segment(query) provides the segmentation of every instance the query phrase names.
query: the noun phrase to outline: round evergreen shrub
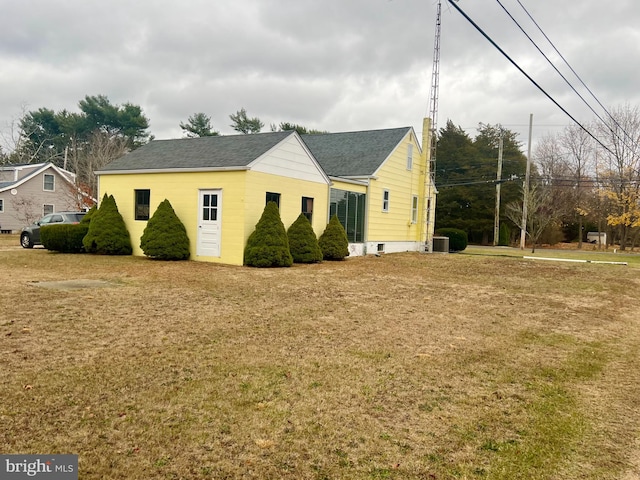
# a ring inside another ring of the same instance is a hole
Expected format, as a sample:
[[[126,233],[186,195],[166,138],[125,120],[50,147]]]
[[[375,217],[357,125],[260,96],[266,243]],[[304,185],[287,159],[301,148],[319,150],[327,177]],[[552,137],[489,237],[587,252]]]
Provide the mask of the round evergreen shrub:
[[[83,240],[88,231],[88,224],[78,223],[80,224],[55,224],[42,227],[40,232],[41,238],[41,242],[46,249],[63,253],[78,253],[84,251]]]
[[[143,232],[141,240],[140,246],[146,256],[154,259],[167,260],[185,260],[189,258],[190,254],[190,245],[186,230],[183,224],[178,217],[169,201],[166,199],[161,202],[153,215],[149,220]]]
[[[436,231],[436,236],[444,236],[449,238],[449,250],[453,252],[461,251],[465,250],[468,244],[468,238],[467,233],[463,230],[458,229],[454,228],[443,228]]]
[[[129,233],[122,217],[118,210],[114,197],[105,195],[98,209],[91,217],[88,231],[83,240],[83,244],[86,251],[90,253],[109,255],[129,255],[133,252]]]
[[[318,242],[323,254],[323,258],[326,260],[342,260],[349,255],[348,242],[348,238],[344,228],[335,214],[331,219],[325,230],[320,237]]]
[[[290,267],[293,263],[293,259],[290,252],[287,234],[284,226],[281,220],[277,204],[274,202],[268,202],[259,221],[256,225],[255,229],[249,237],[244,252],[244,264],[249,266],[260,267]]]
[[[305,215],[301,213],[294,223],[290,226],[287,232],[290,250],[294,263],[314,263],[322,261],[323,257],[322,251],[319,246],[318,240],[308,219]]]

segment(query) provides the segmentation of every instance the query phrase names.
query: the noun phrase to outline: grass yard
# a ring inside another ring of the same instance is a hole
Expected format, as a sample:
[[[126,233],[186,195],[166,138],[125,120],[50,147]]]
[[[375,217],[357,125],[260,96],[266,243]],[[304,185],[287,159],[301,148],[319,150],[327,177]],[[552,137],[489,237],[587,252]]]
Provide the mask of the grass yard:
[[[398,254],[283,269],[253,269],[192,262],[166,263],[137,258],[53,254],[41,248],[22,250],[16,236],[0,235],[0,265],[5,283],[0,291],[0,453],[78,453],[81,479],[617,479],[630,480],[640,478],[640,262],[628,266],[542,262],[507,256]]]

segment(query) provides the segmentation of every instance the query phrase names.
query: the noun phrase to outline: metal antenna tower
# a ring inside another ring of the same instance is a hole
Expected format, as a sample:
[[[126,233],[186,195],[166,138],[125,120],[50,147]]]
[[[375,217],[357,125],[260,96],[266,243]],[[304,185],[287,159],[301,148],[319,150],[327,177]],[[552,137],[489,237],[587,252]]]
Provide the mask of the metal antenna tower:
[[[437,5],[436,24],[434,46],[432,78],[429,103],[430,107],[430,142],[429,151],[430,155],[428,164],[429,170],[429,175],[425,177],[427,184],[426,218],[427,228],[427,243],[426,248],[428,252],[432,252],[432,216],[435,223],[435,202],[431,201],[433,194],[436,190],[435,185],[436,160],[437,138],[438,102],[439,89],[440,55],[441,19],[441,0],[438,0]]]

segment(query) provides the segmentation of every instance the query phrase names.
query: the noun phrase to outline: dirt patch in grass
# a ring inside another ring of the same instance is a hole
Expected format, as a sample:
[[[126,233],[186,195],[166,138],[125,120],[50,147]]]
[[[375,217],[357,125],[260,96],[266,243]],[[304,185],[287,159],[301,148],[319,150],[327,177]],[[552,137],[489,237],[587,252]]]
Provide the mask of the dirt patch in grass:
[[[0,323],[0,444],[4,453],[78,453],[81,478],[432,479],[464,478],[613,479],[637,473],[640,424],[640,345],[638,269],[602,265],[530,263],[517,258],[458,255],[397,254],[273,270],[264,270],[189,262],[158,262],[137,258],[50,254],[45,249],[0,252],[2,268],[12,277],[0,293],[3,314]],[[114,288],[34,289],[34,282],[65,282],[78,279],[118,286]]]
[[[52,281],[44,281],[42,282],[36,281],[28,283],[28,285],[43,288],[61,290],[68,290],[91,289],[104,288],[117,286],[117,283],[109,281],[90,279],[76,279],[72,280]]]

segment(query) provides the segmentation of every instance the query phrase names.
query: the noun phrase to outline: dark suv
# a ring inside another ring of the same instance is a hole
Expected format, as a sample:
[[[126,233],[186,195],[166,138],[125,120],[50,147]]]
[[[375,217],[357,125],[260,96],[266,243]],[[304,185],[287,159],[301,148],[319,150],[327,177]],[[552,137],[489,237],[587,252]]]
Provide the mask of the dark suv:
[[[86,213],[87,212],[57,212],[46,215],[31,225],[23,228],[21,232],[20,239],[21,246],[24,248],[31,248],[35,245],[40,245],[40,227],[53,224],[76,224],[80,222]]]

